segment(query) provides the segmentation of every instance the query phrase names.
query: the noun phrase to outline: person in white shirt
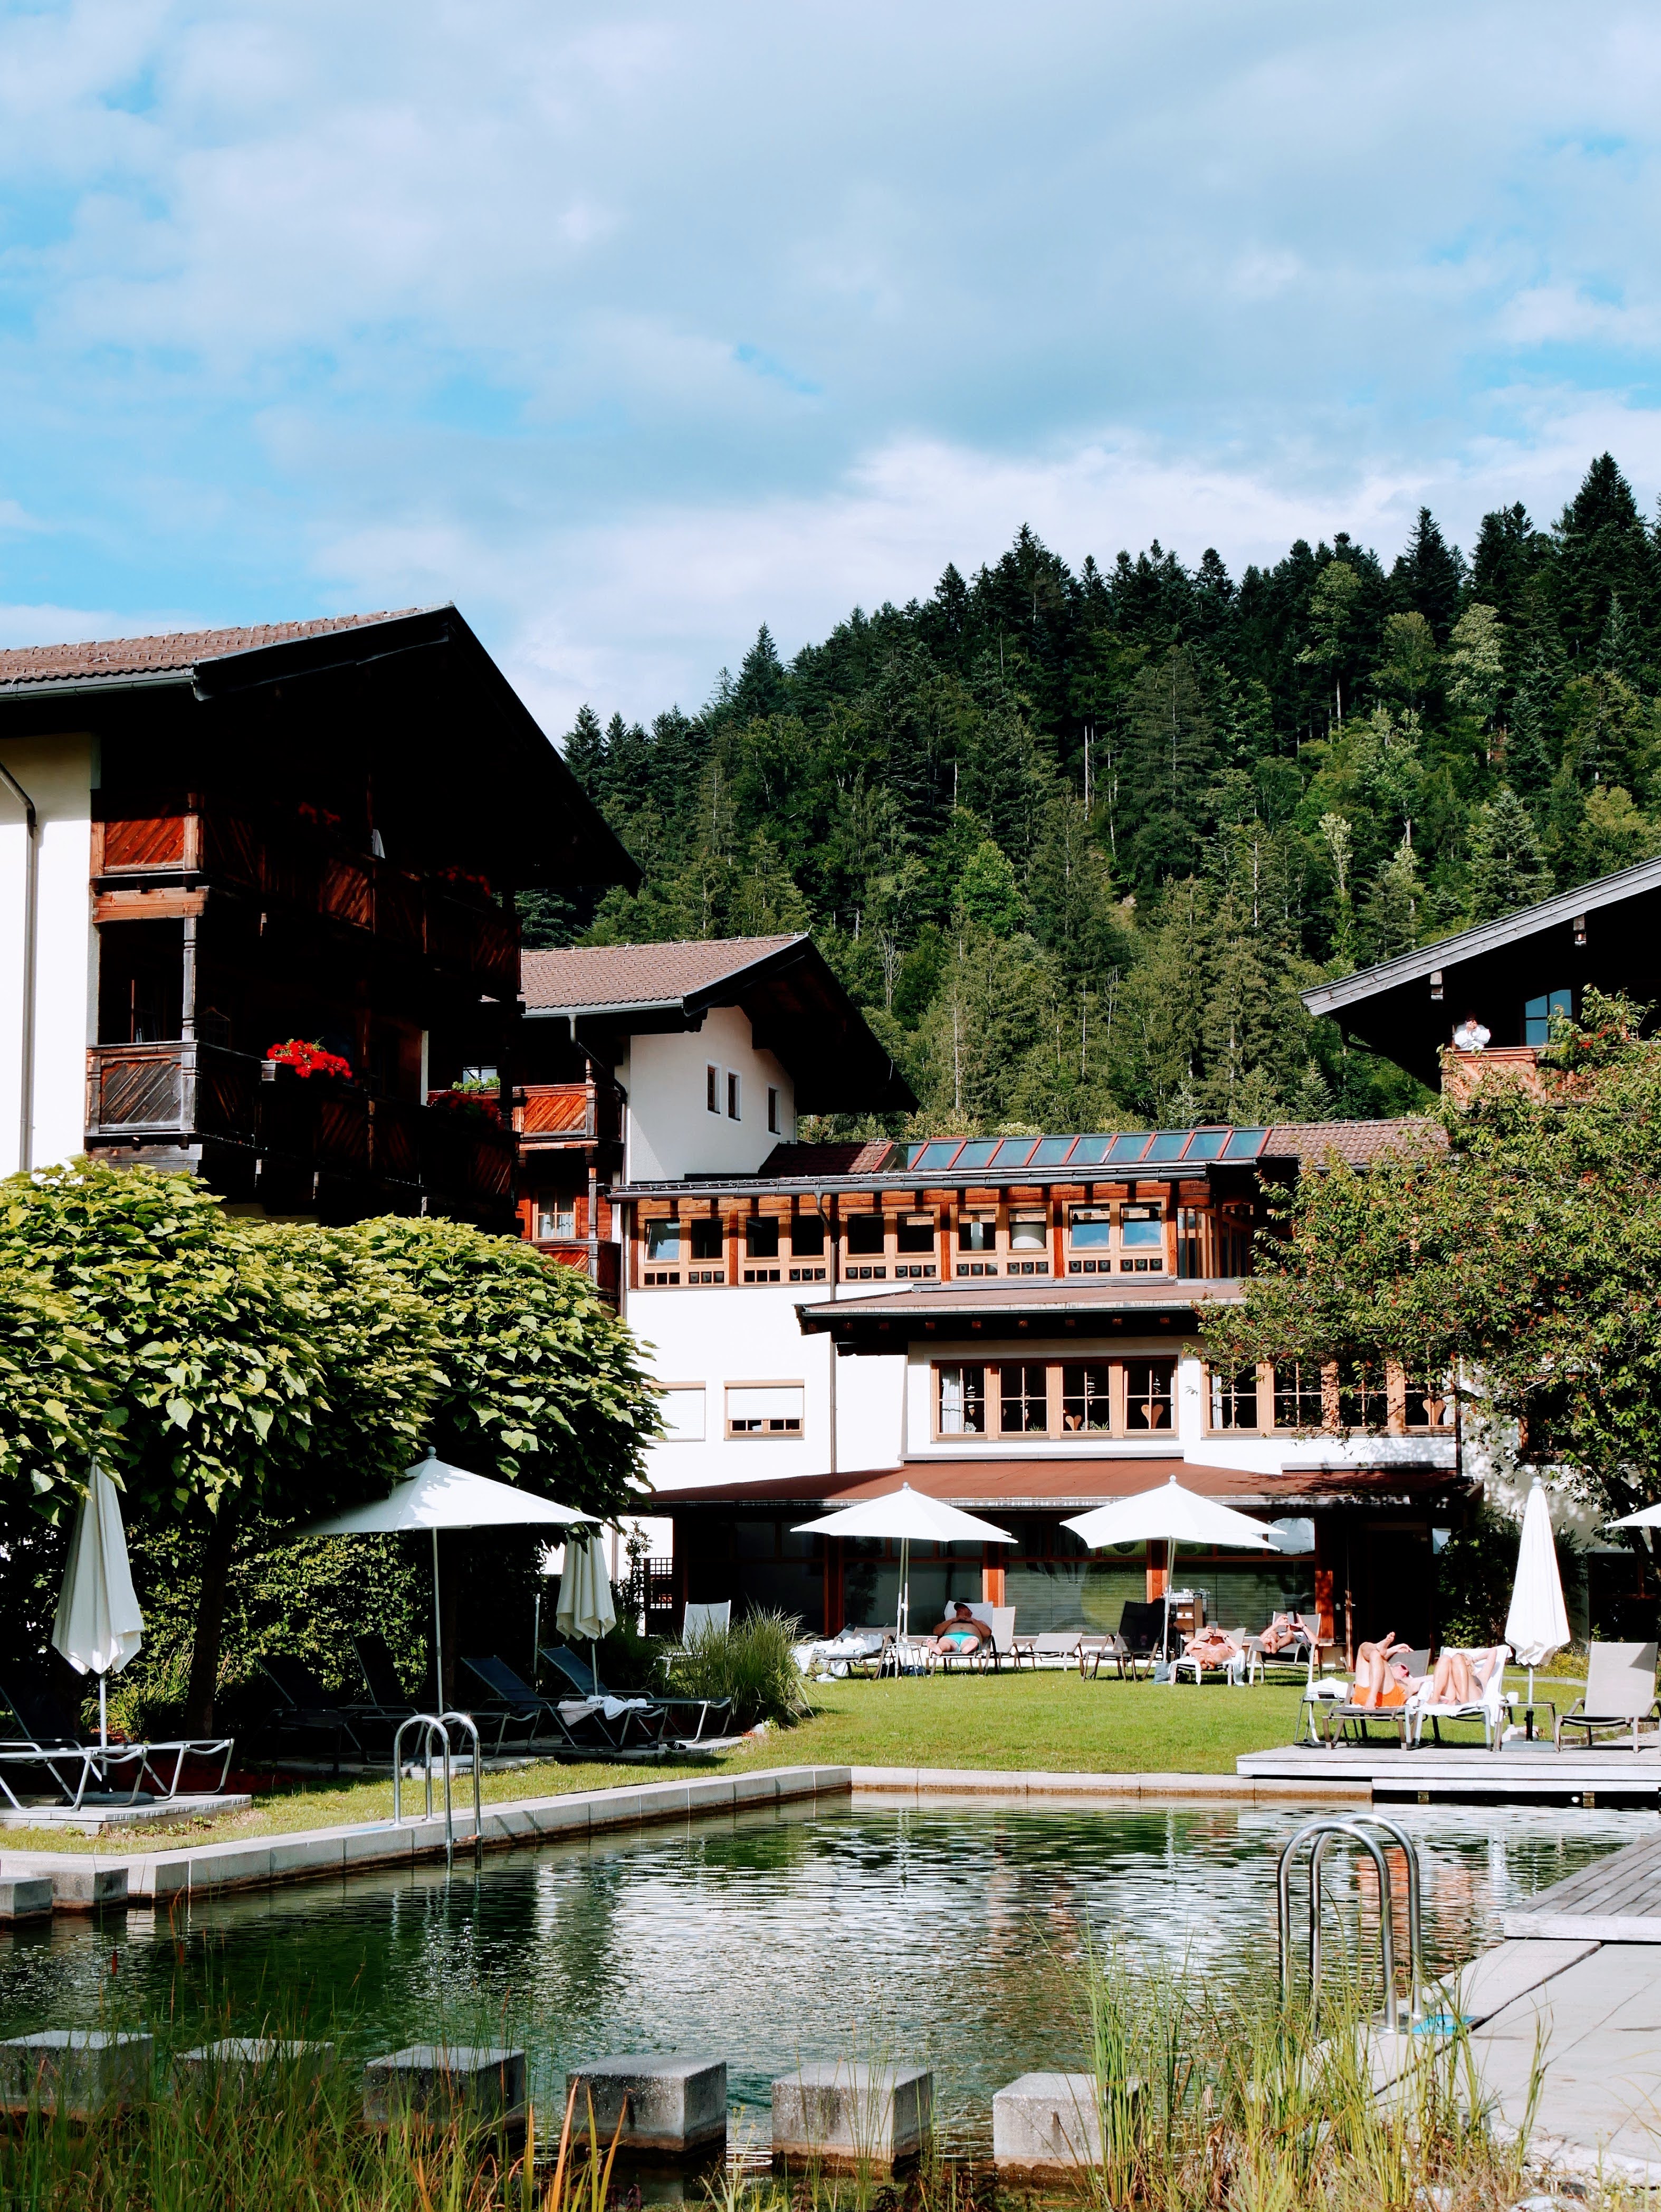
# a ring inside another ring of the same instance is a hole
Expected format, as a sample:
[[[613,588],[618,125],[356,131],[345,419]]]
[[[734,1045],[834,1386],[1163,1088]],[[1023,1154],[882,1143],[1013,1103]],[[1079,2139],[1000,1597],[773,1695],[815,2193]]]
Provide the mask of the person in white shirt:
[[[1468,1012],[1464,1019],[1453,1032],[1453,1043],[1461,1052],[1479,1053],[1486,1049],[1491,1040],[1491,1031],[1480,1020],[1473,1010]]]

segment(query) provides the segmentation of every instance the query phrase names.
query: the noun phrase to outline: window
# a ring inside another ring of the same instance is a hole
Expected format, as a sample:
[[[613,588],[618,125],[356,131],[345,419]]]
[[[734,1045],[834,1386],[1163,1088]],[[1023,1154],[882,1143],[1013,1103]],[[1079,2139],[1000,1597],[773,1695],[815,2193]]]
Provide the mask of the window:
[[[823,1256],[825,1242],[825,1225],[822,1216],[799,1213],[793,1222],[791,1231],[791,1249],[794,1256],[815,1258]]]
[[[1276,1430],[1310,1430],[1321,1428],[1324,1422],[1323,1376],[1320,1363],[1277,1362],[1274,1370],[1274,1425]]]
[[[779,1224],[776,1218],[751,1218],[745,1224],[745,1255],[750,1259],[776,1259],[779,1250]]]
[[[769,1085],[767,1089],[767,1127],[769,1133],[776,1135],[782,1133],[782,1109],[780,1092],[776,1087]]]
[[[1003,1433],[1048,1433],[1049,1425],[1046,1367],[1039,1363],[1002,1365],[1000,1370],[1001,1426]]]
[[[703,1384],[689,1385],[671,1384],[665,1387],[661,1407],[667,1442],[703,1441],[705,1437],[705,1389]]]
[[[706,1107],[709,1113],[720,1115],[720,1071],[715,1065],[707,1065],[706,1069]]]
[[[542,1242],[573,1238],[576,1235],[575,1199],[569,1195],[548,1194],[538,1202],[537,1236]]]
[[[959,1249],[966,1253],[991,1254],[996,1250],[996,1216],[995,1212],[959,1214],[958,1237]]]
[[[800,1437],[803,1423],[804,1389],[802,1384],[728,1384],[726,1394],[727,1436],[733,1438],[747,1437]]]
[[[686,1256],[682,1243],[683,1225],[676,1220],[651,1221],[647,1224],[647,1258],[650,1264],[671,1263],[678,1261]]]
[[[1573,993],[1571,988],[1564,988],[1553,990],[1526,1001],[1524,1011],[1524,1042],[1530,1047],[1541,1048],[1549,1043],[1552,1017],[1559,1015],[1573,1017]]]
[[[708,1218],[689,1222],[685,1226],[690,1234],[690,1250],[685,1255],[695,1261],[720,1261],[724,1257],[721,1223],[717,1219]]]
[[[1047,1250],[1049,1224],[1047,1213],[1042,1211],[1023,1211],[1011,1213],[1009,1245],[1012,1252],[1020,1254],[1043,1254]]]
[[[1376,1359],[1348,1358],[1337,1362],[1338,1415],[1342,1428],[1384,1431],[1387,1424],[1388,1402],[1383,1363]]]
[[[848,1215],[846,1221],[847,1249],[850,1255],[867,1256],[882,1255],[885,1249],[884,1220],[880,1214],[871,1212]]]
[[[726,1080],[727,1117],[734,1121],[741,1120],[739,1078],[737,1073],[728,1071]]]
[[[1202,1273],[1202,1217],[1199,1209],[1187,1206],[1179,1209],[1177,1215],[1177,1274],[1180,1279],[1199,1279]]]
[[[1210,1425],[1213,1430],[1256,1430],[1259,1425],[1259,1386],[1256,1368],[1248,1367],[1232,1373],[1214,1372],[1210,1376]]]
[[[985,1370],[982,1365],[942,1365],[939,1370],[939,1433],[943,1436],[986,1433]]]
[[[897,1225],[897,1250],[903,1254],[933,1255],[936,1238],[934,1216],[928,1214],[913,1214],[900,1217]]]
[[[1163,1209],[1159,1204],[1141,1204],[1122,1207],[1120,1225],[1121,1272],[1163,1272],[1165,1249]]]
[[[1105,1207],[1086,1208],[1075,1206],[1069,1212],[1069,1240],[1073,1249],[1080,1251],[1104,1251],[1111,1243],[1112,1219],[1110,1210]]]
[[[1067,1364],[1062,1370],[1062,1425],[1064,1432],[1108,1432],[1111,1427],[1111,1368],[1107,1363]]]
[[[1174,1377],[1173,1361],[1133,1359],[1125,1363],[1126,1387],[1126,1424],[1128,1432],[1171,1430]]]
[[[1454,1424],[1455,1401],[1445,1377],[1430,1384],[1409,1379],[1405,1385],[1404,1403],[1405,1425],[1410,1429],[1451,1429]]]

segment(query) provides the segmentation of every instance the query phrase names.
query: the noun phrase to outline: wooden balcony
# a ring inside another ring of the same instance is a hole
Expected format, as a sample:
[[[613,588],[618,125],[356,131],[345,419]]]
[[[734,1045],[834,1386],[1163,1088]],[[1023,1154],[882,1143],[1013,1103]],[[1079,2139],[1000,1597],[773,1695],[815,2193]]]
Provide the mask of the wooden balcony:
[[[581,1240],[533,1240],[536,1249],[551,1259],[588,1273],[603,1296],[615,1306],[620,1295],[621,1271],[621,1244],[599,1239],[593,1244]]]
[[[622,1097],[615,1086],[606,1082],[526,1085],[514,1091],[514,1127],[522,1146],[528,1151],[566,1146],[622,1142]]]
[[[162,912],[154,896],[157,890],[200,882],[246,893],[265,905],[287,908],[392,942],[473,983],[491,998],[511,1000],[518,992],[517,926],[484,887],[461,878],[423,878],[368,855],[333,847],[323,834],[307,835],[304,824],[259,824],[227,808],[181,806],[179,811],[141,817],[94,822],[91,875],[100,896],[98,919],[106,922]],[[140,885],[153,893],[149,900],[133,895]]]
[[[261,1195],[278,1211],[306,1212],[320,1206],[348,1218],[369,1212],[428,1209],[504,1224],[512,1209],[514,1135],[493,1119],[374,1097],[355,1087],[315,1078],[301,1079],[255,1057],[198,1042],[93,1046],[88,1054],[88,1151],[120,1157],[160,1153],[179,1165],[193,1164],[228,1196]]]

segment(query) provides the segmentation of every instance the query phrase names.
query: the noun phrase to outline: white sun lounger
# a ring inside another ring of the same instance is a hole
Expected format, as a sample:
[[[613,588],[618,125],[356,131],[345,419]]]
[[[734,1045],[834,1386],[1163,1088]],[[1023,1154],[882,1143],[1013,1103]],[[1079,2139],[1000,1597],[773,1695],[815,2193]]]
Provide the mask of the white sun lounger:
[[[1590,1646],[1585,1692],[1574,1706],[1557,1719],[1555,1733],[1555,1745],[1561,1749],[1565,1729],[1584,1730],[1589,1749],[1597,1734],[1624,1734],[1630,1729],[1633,1750],[1640,1748],[1640,1727],[1654,1723],[1661,1714],[1656,1699],[1657,1643],[1618,1644],[1594,1643]]]

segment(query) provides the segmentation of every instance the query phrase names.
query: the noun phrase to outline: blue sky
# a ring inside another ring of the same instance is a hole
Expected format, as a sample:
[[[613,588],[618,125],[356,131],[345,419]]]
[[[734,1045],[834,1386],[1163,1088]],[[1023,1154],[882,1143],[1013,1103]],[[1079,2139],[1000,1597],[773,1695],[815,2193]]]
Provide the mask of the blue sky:
[[[1519,496],[1547,520],[1606,445],[1651,509],[1661,488],[1661,15],[1646,6],[1193,4],[757,4],[398,0],[107,0],[0,3],[0,641],[8,643],[455,599],[553,731],[583,699],[632,714],[700,701],[766,618],[788,652],[860,604],[928,592],[945,562],[994,558],[1025,520],[1074,562],[1160,538],[1190,560],[1214,543],[1234,568],[1342,527],[1393,554],[1422,500],[1467,544],[1484,507]]]

